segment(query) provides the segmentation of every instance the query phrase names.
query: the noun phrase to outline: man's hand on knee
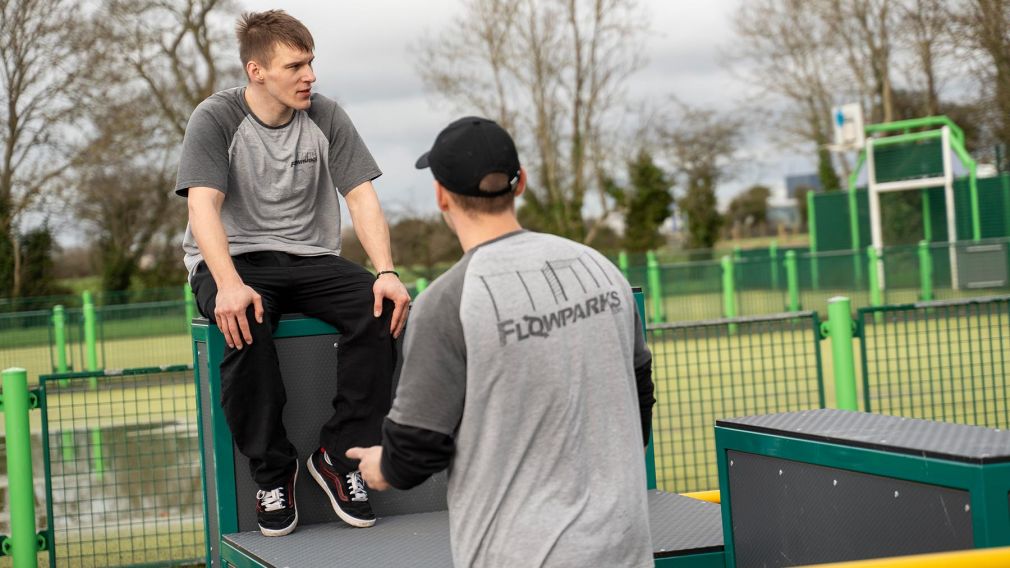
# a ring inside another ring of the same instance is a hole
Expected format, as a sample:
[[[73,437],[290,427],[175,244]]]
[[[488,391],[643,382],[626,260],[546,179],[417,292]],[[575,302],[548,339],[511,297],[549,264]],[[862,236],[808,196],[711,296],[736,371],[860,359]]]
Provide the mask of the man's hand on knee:
[[[390,273],[380,275],[373,284],[374,302],[374,317],[381,317],[383,300],[388,299],[394,303],[394,308],[391,319],[390,330],[394,338],[399,337],[406,323],[407,313],[410,300],[409,294],[397,275]]]
[[[253,305],[255,318],[258,323],[263,323],[263,306],[261,296],[250,287],[244,284],[235,286],[219,288],[216,298],[215,313],[215,320],[224,337],[226,344],[230,347],[241,349],[245,343],[252,344],[253,339],[246,313],[249,306]]]

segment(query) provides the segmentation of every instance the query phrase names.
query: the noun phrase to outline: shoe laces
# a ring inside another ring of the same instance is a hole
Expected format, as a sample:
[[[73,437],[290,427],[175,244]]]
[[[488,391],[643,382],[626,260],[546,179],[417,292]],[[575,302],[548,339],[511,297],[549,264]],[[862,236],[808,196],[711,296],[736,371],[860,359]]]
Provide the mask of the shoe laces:
[[[361,476],[360,471],[356,470],[349,473],[345,476],[348,481],[350,489],[350,493],[352,497],[351,501],[367,501],[368,499],[367,493]]]
[[[260,502],[262,509],[266,511],[275,511],[284,508],[284,502],[283,489],[279,487],[270,491],[260,490],[257,493],[257,498]]]

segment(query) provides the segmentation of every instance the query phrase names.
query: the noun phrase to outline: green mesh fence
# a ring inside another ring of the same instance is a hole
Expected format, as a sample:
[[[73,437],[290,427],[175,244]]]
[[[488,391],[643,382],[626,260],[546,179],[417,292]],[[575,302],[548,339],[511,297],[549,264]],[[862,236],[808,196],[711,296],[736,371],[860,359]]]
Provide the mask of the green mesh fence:
[[[21,367],[29,370],[29,377],[34,377],[43,372],[52,372],[50,348],[50,312],[45,310],[13,313],[0,313],[0,368]]]
[[[44,390],[42,420],[46,477],[47,513],[51,543],[50,562],[51,566],[77,566],[186,565],[200,562],[204,554],[204,539],[200,457],[193,372],[190,368],[132,370],[113,376],[86,373],[42,376],[41,381]]]
[[[102,367],[116,369],[177,364],[193,359],[189,323],[186,318],[185,303],[180,301],[146,303],[106,306],[98,309],[98,335],[101,346]]]
[[[928,177],[939,177],[943,175],[943,160],[942,143],[938,137],[917,142],[903,144],[874,147],[874,157],[876,178],[878,183]]]
[[[666,321],[691,321],[717,318],[722,316],[721,267],[719,261],[695,261],[697,262],[671,264],[660,266],[660,280],[663,293]],[[652,299],[648,291],[648,283],[642,267],[643,287],[646,291],[647,314],[652,314]],[[633,274],[637,275],[639,271],[629,268],[629,277]]]
[[[819,319],[814,312],[799,312],[764,317],[648,326],[647,337],[653,356],[653,370],[657,402],[654,413],[653,428],[658,487],[666,491],[679,492],[714,489],[718,487],[713,423],[719,418],[816,408],[824,406],[818,333]]]
[[[858,310],[857,321],[861,325],[864,401],[864,409],[872,412],[1000,428],[1010,427],[1010,298],[1005,297],[955,302],[933,302],[910,305],[864,308]]]

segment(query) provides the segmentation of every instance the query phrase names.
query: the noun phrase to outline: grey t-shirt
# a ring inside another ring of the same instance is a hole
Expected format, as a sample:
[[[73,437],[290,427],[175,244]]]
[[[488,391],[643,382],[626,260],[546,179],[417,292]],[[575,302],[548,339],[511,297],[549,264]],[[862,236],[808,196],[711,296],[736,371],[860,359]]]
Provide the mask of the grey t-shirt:
[[[221,216],[232,256],[255,251],[269,250],[309,256],[340,253],[340,205],[335,189],[344,195],[362,183],[377,178],[381,173],[350,119],[337,103],[319,94],[313,94],[309,110],[296,110],[288,124],[276,127],[268,126],[259,121],[246,104],[244,86],[218,92],[199,104],[191,116],[185,133],[175,192],[185,197],[190,187],[210,187],[225,193]],[[188,225],[183,245],[187,270],[192,274],[202,257]]]
[[[456,451],[449,469],[448,496],[453,557],[456,566],[653,566],[640,416],[634,368],[649,358],[629,285],[612,263],[590,248],[556,236],[519,231],[477,247],[421,294],[413,306],[405,342],[404,366],[389,419],[397,423],[453,436]]]

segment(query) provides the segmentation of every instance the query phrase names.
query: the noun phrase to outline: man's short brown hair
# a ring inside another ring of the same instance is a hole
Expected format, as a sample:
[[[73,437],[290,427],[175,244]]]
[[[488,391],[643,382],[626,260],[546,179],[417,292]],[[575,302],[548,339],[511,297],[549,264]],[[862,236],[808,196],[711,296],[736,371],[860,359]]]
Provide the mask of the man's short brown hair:
[[[511,192],[493,197],[485,197],[457,194],[450,192],[462,211],[469,214],[496,214],[504,212],[514,205],[515,193]],[[501,190],[509,186],[509,175],[502,173],[493,172],[486,175],[482,178],[478,188],[482,192],[493,193]]]
[[[314,41],[311,34],[302,22],[282,10],[270,10],[262,12],[251,12],[243,13],[236,26],[236,35],[238,40],[240,57],[244,67],[252,59],[264,66],[268,66],[273,56],[274,47],[278,42],[295,49],[310,53],[314,51]]]

